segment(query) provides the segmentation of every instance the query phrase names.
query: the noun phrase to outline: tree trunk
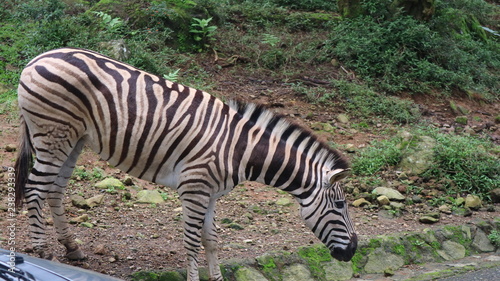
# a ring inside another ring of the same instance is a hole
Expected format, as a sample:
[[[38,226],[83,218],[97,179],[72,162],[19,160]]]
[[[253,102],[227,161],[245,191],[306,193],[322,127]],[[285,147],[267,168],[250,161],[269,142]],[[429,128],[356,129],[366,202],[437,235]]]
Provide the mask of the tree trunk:
[[[397,8],[402,8],[405,13],[414,17],[415,19],[427,21],[431,19],[435,12],[435,0],[396,0],[390,5],[391,11],[395,12]]]
[[[337,1],[338,7],[338,9],[340,13],[343,17],[354,18],[364,14],[364,10],[361,5],[361,0],[339,0]]]

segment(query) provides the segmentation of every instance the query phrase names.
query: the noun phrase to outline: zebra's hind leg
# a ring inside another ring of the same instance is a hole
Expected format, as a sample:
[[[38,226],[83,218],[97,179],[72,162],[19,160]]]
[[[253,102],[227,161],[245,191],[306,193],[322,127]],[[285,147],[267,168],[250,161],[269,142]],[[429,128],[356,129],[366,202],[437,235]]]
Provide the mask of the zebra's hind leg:
[[[203,224],[202,233],[202,243],[205,249],[209,272],[210,280],[215,281],[222,281],[223,279],[219,265],[217,254],[218,248],[218,237],[216,229],[215,220],[215,209],[216,201],[213,197],[209,203],[208,207]]]
[[[84,254],[79,247],[75,240],[74,234],[70,230],[65,213],[63,201],[66,187],[74,169],[77,159],[80,154],[84,144],[83,138],[76,145],[61,168],[57,177],[48,194],[47,201],[50,207],[55,227],[58,237],[58,241],[66,247],[66,257],[71,260],[77,260],[86,258]]]
[[[55,257],[49,250],[47,244],[47,238],[45,228],[45,220],[42,213],[45,200],[47,197],[49,192],[59,173],[61,167],[63,163],[58,163],[58,161],[49,161],[43,160],[37,157],[30,174],[29,174],[25,189],[26,193],[25,196],[28,214],[30,236],[32,243],[34,252],[42,258],[49,259],[54,259]]]

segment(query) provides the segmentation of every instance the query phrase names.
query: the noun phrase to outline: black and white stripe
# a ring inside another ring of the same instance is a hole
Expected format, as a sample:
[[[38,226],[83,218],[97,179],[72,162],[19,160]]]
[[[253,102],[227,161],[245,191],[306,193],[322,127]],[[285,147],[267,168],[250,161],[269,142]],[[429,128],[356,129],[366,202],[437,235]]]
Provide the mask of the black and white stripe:
[[[40,255],[51,258],[47,247],[41,208],[46,198],[51,209],[59,241],[67,247],[69,258],[82,258],[83,254],[76,244],[67,224],[62,203],[64,191],[82,148],[85,143],[112,165],[134,176],[171,187],[178,191],[183,207],[185,243],[189,259],[188,280],[198,280],[197,253],[202,243],[205,247],[212,280],[222,280],[216,253],[217,238],[214,221],[215,200],[228,192],[237,184],[247,180],[256,181],[280,188],[294,195],[301,206],[301,213],[306,223],[321,241],[329,247],[334,257],[340,260],[350,260],[356,249],[357,239],[347,211],[345,196],[338,181],[346,175],[349,169],[348,163],[339,153],[320,142],[310,133],[263,108],[252,104],[246,105],[234,103],[226,104],[205,92],[174,83],[91,51],[67,48],[47,52],[33,59],[22,72],[18,91],[22,122],[22,137],[18,161],[17,198],[18,206],[25,198],[28,207],[31,237],[35,248]],[[29,174],[30,150],[36,155],[34,165]]]

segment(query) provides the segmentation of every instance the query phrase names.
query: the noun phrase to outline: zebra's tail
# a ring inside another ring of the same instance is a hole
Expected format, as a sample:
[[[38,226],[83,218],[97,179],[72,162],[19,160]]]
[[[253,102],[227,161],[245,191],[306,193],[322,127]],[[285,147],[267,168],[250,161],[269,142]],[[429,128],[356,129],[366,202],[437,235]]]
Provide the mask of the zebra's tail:
[[[15,165],[15,204],[16,208],[20,209],[23,205],[25,194],[25,188],[32,165],[33,160],[32,155],[33,150],[29,135],[29,130],[23,118],[21,117],[20,133],[20,137],[18,151],[18,156]]]

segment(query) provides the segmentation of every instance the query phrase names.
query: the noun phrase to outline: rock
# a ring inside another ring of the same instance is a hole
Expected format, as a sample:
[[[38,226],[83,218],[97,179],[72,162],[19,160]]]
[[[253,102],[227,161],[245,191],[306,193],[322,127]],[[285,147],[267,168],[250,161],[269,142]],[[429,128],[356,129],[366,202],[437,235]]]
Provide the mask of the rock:
[[[233,223],[235,222],[231,223],[227,226],[230,228],[237,230],[243,230],[244,228],[244,227],[237,223]]]
[[[160,193],[156,190],[143,190],[137,193],[137,203],[152,204],[164,203],[164,200]]]
[[[373,190],[374,195],[375,194],[380,195],[384,195],[390,200],[402,201],[405,200],[405,196],[404,196],[398,191],[394,189],[385,187],[378,187]]]
[[[73,205],[74,206],[81,209],[89,209],[90,207],[87,202],[82,196],[78,195],[73,195],[69,197]]]
[[[85,222],[89,220],[89,218],[87,214],[84,214],[80,216],[75,218],[70,219],[69,223],[74,224]]]
[[[334,127],[331,124],[327,123],[318,122],[313,124],[312,124],[311,128],[317,131],[333,132],[334,131]]]
[[[281,206],[289,206],[293,204],[293,201],[291,199],[284,197],[283,198],[279,198],[276,202],[276,205]]]
[[[133,178],[130,176],[126,176],[122,181],[124,185],[129,186],[130,186],[134,185]]]
[[[17,146],[13,144],[7,144],[5,147],[5,151],[8,152],[15,152],[17,150]]]
[[[450,101],[450,108],[455,115],[459,115],[460,114],[465,115],[469,114],[469,110],[466,108],[462,106],[457,104],[453,101]]]
[[[451,207],[449,205],[445,204],[440,206],[439,205],[438,210],[441,212],[447,214],[451,214],[452,212]]]
[[[381,207],[385,208],[384,209],[379,211],[378,213],[378,217],[381,218],[389,219],[393,219],[397,216],[399,212],[398,211],[390,210],[390,206],[386,205],[385,205]]]
[[[267,279],[257,270],[253,268],[249,267],[241,267],[236,271],[235,276],[236,281],[266,281],[269,279]]]
[[[352,205],[355,207],[361,207],[367,205],[368,205],[371,203],[364,198],[359,198],[361,199],[358,199],[352,202]]]
[[[348,115],[344,114],[340,114],[336,116],[338,117],[336,118],[340,123],[345,124],[349,123],[349,119]]]
[[[392,268],[388,268],[384,270],[384,276],[387,277],[394,276],[394,274],[395,274],[393,269]]]
[[[458,124],[465,125],[467,125],[468,121],[468,120],[467,116],[458,116],[455,118],[455,122]]]
[[[80,226],[86,227],[89,228],[93,228],[94,226],[92,223],[88,222],[83,222],[79,224],[81,225]]]
[[[357,152],[357,149],[354,144],[346,144],[345,147],[345,151],[349,153],[353,153]]]
[[[326,262],[322,263],[322,266],[325,272],[326,278],[326,280],[338,280],[336,281],[348,280],[352,278],[354,273],[353,270],[351,261],[347,262],[342,262],[335,260],[330,261],[332,262]]]
[[[437,250],[438,253],[443,259],[448,260],[454,260],[464,258],[466,254],[466,250],[464,246],[458,243],[448,240],[447,240],[443,242],[442,246],[442,250]]]
[[[369,254],[367,262],[364,268],[366,273],[384,273],[388,269],[396,270],[400,268],[404,265],[404,259],[399,256],[385,252],[381,249],[377,249]]]
[[[98,255],[104,255],[108,253],[108,252],[107,248],[105,244],[101,244],[97,245],[94,249],[94,253]]]
[[[490,191],[490,197],[492,201],[492,203],[500,203],[500,188],[496,188]]]
[[[474,210],[480,210],[478,209],[482,207],[482,202],[480,198],[478,196],[469,194],[466,198],[465,201],[465,207]]]
[[[107,178],[95,184],[94,186],[99,189],[125,189],[125,187],[123,183],[119,180],[115,178]]]
[[[323,130],[327,132],[334,132],[334,127],[329,123],[324,123],[323,126]]]
[[[413,203],[422,203],[423,201],[422,202],[422,197],[418,195],[414,195],[413,197],[412,195],[412,199]]]
[[[457,115],[460,113],[458,109],[457,104],[452,100],[449,101],[449,106],[452,112]]]
[[[416,142],[413,148],[408,150],[402,155],[402,159],[399,165],[399,169],[406,173],[409,176],[418,175],[424,172],[434,164],[434,148],[436,145],[436,140],[430,137],[426,136],[420,136]]]
[[[406,206],[402,203],[398,202],[390,202],[390,206],[394,208],[395,209],[402,209]]]
[[[455,205],[457,206],[461,206],[465,203],[465,199],[462,197],[460,197],[455,200]]]
[[[125,192],[124,191],[123,196],[122,198],[125,200],[131,200],[132,196],[133,195],[129,192]]]
[[[452,214],[461,216],[466,217],[470,216],[472,215],[472,211],[468,208],[457,208],[452,211]]]
[[[471,246],[475,249],[480,252],[491,252],[495,251],[495,247],[491,242],[488,237],[483,230],[479,229],[477,229],[476,233],[472,242]]]
[[[389,205],[390,203],[390,201],[388,197],[384,195],[380,195],[382,196],[377,197],[377,199],[376,199],[379,205],[383,206],[384,205]]]
[[[419,222],[429,224],[435,223],[439,221],[439,218],[436,218],[428,215],[424,215],[419,218]]]
[[[99,194],[101,195],[97,195],[86,200],[87,203],[90,208],[92,208],[101,205],[104,199],[104,194]]]
[[[309,270],[305,265],[301,264],[293,264],[293,265],[286,267],[283,271],[283,281],[296,281],[313,280],[312,276]]]

